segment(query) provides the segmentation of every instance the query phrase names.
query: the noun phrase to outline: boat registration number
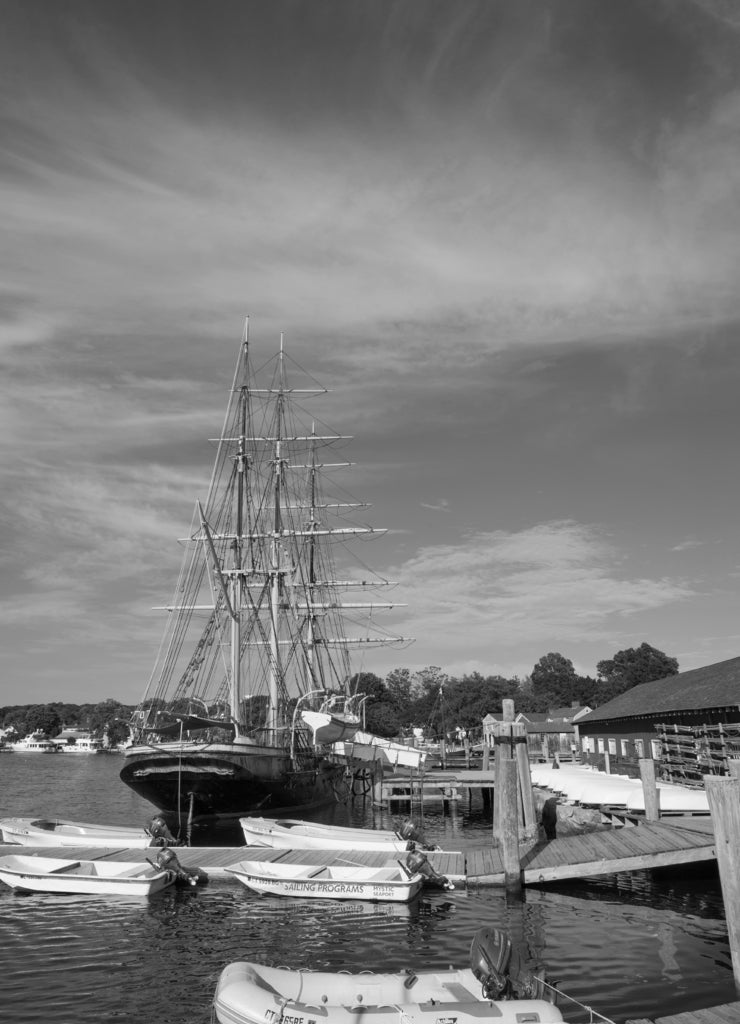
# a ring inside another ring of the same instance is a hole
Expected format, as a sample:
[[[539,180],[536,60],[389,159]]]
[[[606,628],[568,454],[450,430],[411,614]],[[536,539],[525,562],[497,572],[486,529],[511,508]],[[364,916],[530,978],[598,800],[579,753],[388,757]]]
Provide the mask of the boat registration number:
[[[292,1016],[284,1013],[282,1014],[268,1008],[265,1012],[265,1019],[269,1022],[280,1019],[281,1024],[317,1024],[315,1019],[302,1016]]]

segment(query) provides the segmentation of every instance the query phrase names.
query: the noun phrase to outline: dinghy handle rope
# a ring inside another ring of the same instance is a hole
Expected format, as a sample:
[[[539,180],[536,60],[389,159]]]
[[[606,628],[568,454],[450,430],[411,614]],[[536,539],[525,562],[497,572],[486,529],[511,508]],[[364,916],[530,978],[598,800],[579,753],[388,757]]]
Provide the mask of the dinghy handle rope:
[[[570,996],[563,992],[555,986],[549,983],[545,979],[541,979],[541,984],[548,989],[560,1000],[564,999],[586,1011],[589,1015],[589,1024],[593,1024],[597,1021],[603,1022],[603,1024],[616,1024],[613,1020],[601,1014],[589,1006]]]

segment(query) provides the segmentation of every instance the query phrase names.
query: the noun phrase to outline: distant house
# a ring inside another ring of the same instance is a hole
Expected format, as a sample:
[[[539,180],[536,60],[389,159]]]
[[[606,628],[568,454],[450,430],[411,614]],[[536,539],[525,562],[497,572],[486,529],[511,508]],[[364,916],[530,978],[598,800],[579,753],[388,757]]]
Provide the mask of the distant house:
[[[601,767],[635,776],[639,775],[639,757],[649,757],[658,760],[662,775],[677,781],[700,781],[704,774],[726,774],[728,757],[740,757],[740,657],[636,686],[579,719],[576,728],[582,760]]]
[[[525,725],[530,761],[549,760],[557,756],[559,760],[572,760],[576,752],[576,736],[574,723],[590,712],[591,708],[576,704],[569,707],[553,709],[543,712],[523,712],[516,715],[514,720]],[[488,714],[483,721],[483,742],[493,747],[494,724],[503,721],[503,716]]]
[[[83,752],[88,753],[95,752],[101,749],[103,745],[101,741],[93,738],[89,730],[80,729],[75,727],[63,727],[61,732],[52,740],[63,752]]]

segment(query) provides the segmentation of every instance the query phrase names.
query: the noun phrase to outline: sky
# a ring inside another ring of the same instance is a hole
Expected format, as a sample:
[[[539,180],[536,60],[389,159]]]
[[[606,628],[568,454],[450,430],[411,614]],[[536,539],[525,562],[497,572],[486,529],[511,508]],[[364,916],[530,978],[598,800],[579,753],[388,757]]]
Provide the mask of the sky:
[[[416,642],[366,655],[356,668],[383,676],[393,668],[525,677],[545,653],[560,652],[585,676],[618,651],[648,642],[690,669],[740,655],[740,411],[740,13],[732,0],[162,0],[0,0],[0,224],[0,703],[136,701],[144,694],[164,623],[156,607],[170,599],[195,498],[204,498],[245,317],[256,362],[270,358],[279,344],[329,390],[320,418],[352,437],[351,492],[371,504],[370,523],[390,531],[362,556],[398,585],[386,627]]]

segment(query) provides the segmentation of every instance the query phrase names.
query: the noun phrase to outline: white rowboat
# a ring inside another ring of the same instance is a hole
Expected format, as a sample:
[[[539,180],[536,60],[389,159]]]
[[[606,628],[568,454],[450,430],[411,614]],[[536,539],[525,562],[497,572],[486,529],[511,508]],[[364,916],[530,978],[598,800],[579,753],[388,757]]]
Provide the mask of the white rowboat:
[[[86,894],[147,897],[174,883],[176,877],[174,872],[156,867],[148,862],[79,861],[31,856],[10,855],[0,858],[0,880],[12,888],[22,891],[62,894]]]
[[[418,872],[411,873],[400,866],[376,868],[359,865],[314,865],[266,863],[245,860],[226,870],[233,874],[250,890],[269,895],[331,899],[382,901],[407,903],[417,896],[423,884],[423,875]]]
[[[114,849],[124,849],[145,848],[152,845],[153,837],[143,828],[101,825],[79,822],[38,818],[0,818],[0,829],[5,843],[18,844],[25,846],[44,847],[88,847]]]
[[[405,852],[414,847],[413,841],[392,830],[377,830],[328,825],[293,819],[273,819],[257,817],[239,818],[246,845],[287,849],[350,850],[358,851],[365,850]]]

